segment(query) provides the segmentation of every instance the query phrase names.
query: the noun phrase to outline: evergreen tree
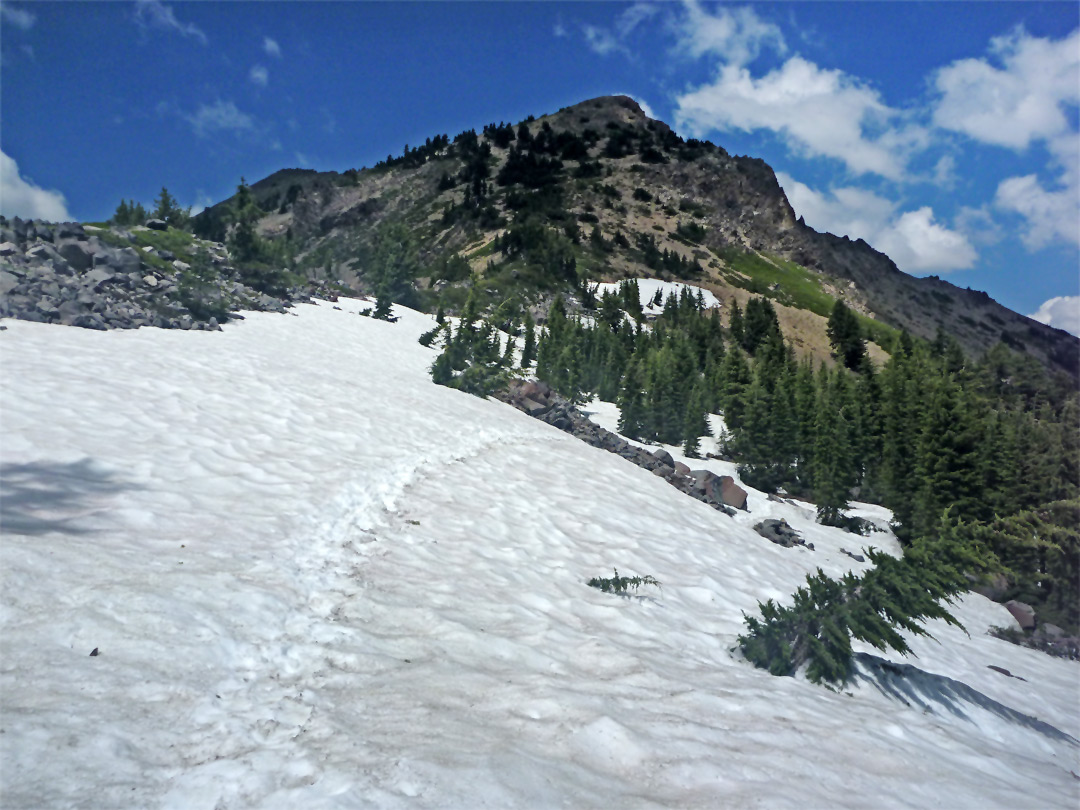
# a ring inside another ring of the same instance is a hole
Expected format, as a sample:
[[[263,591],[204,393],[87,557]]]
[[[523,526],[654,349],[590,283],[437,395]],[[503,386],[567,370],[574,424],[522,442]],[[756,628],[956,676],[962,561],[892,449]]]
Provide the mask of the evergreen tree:
[[[521,364],[521,369],[528,369],[536,357],[535,323],[533,319],[530,311],[526,310],[525,314],[524,329],[524,343],[522,351]]]
[[[743,314],[737,299],[732,299],[728,328],[732,343],[739,345],[743,345],[744,339],[744,323]]]
[[[858,369],[866,351],[865,344],[857,317],[841,300],[837,299],[831,312],[827,327],[827,334],[829,338],[833,357],[850,369]]]

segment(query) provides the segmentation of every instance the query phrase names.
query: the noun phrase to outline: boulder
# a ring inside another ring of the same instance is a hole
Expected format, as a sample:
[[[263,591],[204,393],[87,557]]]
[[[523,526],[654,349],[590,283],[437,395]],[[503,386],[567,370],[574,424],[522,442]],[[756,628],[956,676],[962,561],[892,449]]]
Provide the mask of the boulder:
[[[134,247],[125,247],[116,251],[114,260],[116,269],[120,272],[125,273],[137,273],[140,271],[142,264],[139,254]]]
[[[80,272],[89,269],[93,262],[93,254],[87,243],[77,240],[63,240],[57,247],[57,251],[61,257],[69,263],[76,271]]]
[[[766,519],[753,527],[758,534],[774,543],[787,547],[804,544],[803,538],[783,519]]]
[[[148,274],[142,278],[143,283],[147,286],[153,288],[157,287],[158,283],[158,279],[154,276]]]
[[[0,244],[0,257],[6,257],[14,255],[19,252],[18,247],[13,243],[9,241],[6,241]]]
[[[685,464],[681,462],[676,462],[674,466],[677,474],[682,476],[686,476],[690,474],[690,468]]]
[[[1023,630],[1033,630],[1036,624],[1036,615],[1035,610],[1029,605],[1015,600],[1011,600],[1005,603],[1005,607],[1016,620]]]
[[[740,510],[747,510],[747,492],[735,483],[734,479],[730,476],[720,476],[721,499],[724,504]]]
[[[171,263],[174,269],[179,272],[183,272],[189,270],[191,267],[191,265],[187,263],[180,260],[175,260]]]
[[[669,468],[674,468],[675,464],[673,457],[665,449],[659,448],[653,452],[652,455],[662,466]]]
[[[1064,638],[1065,634],[1064,630],[1060,627],[1051,623],[1044,623],[1039,625],[1038,634],[1053,642]]]
[[[146,223],[146,227],[152,230],[163,231],[168,230],[168,225],[164,220],[158,219],[149,219]]]
[[[6,295],[19,285],[19,281],[17,277],[10,273],[5,271],[0,271],[0,295]]]
[[[83,277],[84,284],[94,289],[111,280],[115,277],[112,271],[104,267],[97,267],[92,270]]]

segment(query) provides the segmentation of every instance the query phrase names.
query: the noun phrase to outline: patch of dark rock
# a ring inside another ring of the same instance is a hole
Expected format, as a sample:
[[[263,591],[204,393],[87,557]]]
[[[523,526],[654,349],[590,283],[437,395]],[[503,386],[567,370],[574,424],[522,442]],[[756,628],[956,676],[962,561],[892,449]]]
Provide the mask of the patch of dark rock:
[[[841,547],[840,552],[846,555],[858,562],[865,562],[865,556],[857,553],[851,552]]]
[[[753,527],[758,534],[774,543],[787,548],[798,546],[804,546],[810,550],[814,550],[813,544],[807,544],[803,538],[783,519],[766,519]]]
[[[547,384],[539,381],[521,381],[512,381],[507,388],[495,394],[495,398],[507,403],[529,415],[572,435],[589,445],[608,451],[625,459],[663,479],[681,491],[730,516],[735,513],[732,507],[745,509],[746,494],[730,476],[719,476],[707,471],[681,472],[679,468],[686,465],[676,464],[669,453],[661,448],[651,452],[633,445],[621,437],[593,423],[572,403],[559,395]]]

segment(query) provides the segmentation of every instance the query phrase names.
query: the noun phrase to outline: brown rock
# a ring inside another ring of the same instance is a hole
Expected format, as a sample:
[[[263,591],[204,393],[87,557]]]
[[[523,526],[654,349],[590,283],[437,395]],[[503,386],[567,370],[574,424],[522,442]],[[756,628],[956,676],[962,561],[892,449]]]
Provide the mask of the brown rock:
[[[721,498],[724,504],[741,510],[746,510],[747,496],[746,491],[736,484],[734,480],[731,476],[722,476],[719,478]]]
[[[1035,610],[1029,605],[1015,600],[1011,600],[1005,603],[1005,606],[1016,620],[1022,629],[1027,630],[1035,629],[1036,621],[1036,617]]]

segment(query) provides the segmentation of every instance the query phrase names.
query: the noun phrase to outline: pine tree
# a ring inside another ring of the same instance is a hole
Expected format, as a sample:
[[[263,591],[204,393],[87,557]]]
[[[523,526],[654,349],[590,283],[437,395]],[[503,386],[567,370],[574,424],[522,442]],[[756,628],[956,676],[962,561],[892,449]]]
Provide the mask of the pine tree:
[[[849,369],[858,369],[866,351],[865,344],[857,317],[841,300],[837,299],[831,312],[826,331],[832,347],[832,356]]]
[[[524,329],[524,343],[522,351],[521,364],[521,369],[528,369],[536,357],[535,323],[530,311],[526,310],[525,314]]]
[[[729,317],[728,329],[732,342],[736,345],[742,346],[744,341],[744,323],[743,314],[737,299],[732,298],[731,311]]]

